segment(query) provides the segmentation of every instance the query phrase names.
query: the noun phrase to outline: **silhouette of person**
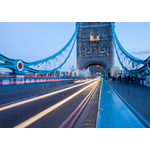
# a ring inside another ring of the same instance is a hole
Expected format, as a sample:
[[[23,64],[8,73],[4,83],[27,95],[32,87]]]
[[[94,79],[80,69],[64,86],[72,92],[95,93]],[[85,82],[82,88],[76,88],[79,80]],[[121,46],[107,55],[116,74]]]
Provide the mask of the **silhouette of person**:
[[[119,81],[121,84],[121,75],[119,75]]]

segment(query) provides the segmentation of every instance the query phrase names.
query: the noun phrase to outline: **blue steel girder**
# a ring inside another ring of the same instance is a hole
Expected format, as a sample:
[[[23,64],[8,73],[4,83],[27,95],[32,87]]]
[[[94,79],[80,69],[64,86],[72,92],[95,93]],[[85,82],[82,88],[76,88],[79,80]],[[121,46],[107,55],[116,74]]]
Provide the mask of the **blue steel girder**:
[[[143,60],[133,56],[126,51],[122,46],[118,39],[114,29],[113,23],[111,21],[111,26],[113,38],[114,45],[117,56],[120,63],[124,70],[130,73],[139,73],[148,69],[147,66],[148,61],[150,57],[150,56],[145,60]]]
[[[77,36],[79,27],[79,22],[76,27],[76,29],[70,40],[68,42],[62,49],[51,56],[48,57],[44,59],[32,62],[26,62],[20,59],[11,59],[1,54],[0,55],[0,67],[2,67],[10,69],[14,72],[18,72],[28,71],[36,73],[48,73],[53,72],[62,67],[69,57],[73,49]]]

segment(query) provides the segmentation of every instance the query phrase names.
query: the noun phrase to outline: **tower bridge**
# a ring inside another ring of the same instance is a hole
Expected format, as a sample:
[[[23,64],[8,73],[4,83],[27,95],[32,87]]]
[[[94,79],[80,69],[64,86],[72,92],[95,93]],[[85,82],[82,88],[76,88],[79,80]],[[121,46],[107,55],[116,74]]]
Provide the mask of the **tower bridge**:
[[[139,73],[147,70],[148,72],[150,69],[150,56],[145,60],[140,59],[133,56],[126,51],[123,47],[119,41],[115,32],[115,23],[109,22],[77,22],[76,27],[74,33],[71,38],[65,46],[60,50],[53,55],[38,61],[30,62],[26,62],[20,59],[13,59],[3,55],[4,54],[0,54],[0,67],[11,69],[15,73],[22,73],[25,71],[36,73],[43,73],[47,74],[56,71],[62,67],[66,62],[70,56],[77,39],[77,69],[83,69],[81,68],[89,69],[92,74],[97,73],[95,72],[100,72],[104,73],[105,77],[108,77],[109,75],[113,75],[114,65],[114,61],[115,51],[119,61],[121,65],[124,70],[130,73]]]
[[[114,52],[113,37],[111,27],[111,23],[109,22],[80,22],[79,25],[80,23],[77,39],[77,68],[80,69],[85,68],[85,69],[89,68],[90,72],[93,74],[97,72],[101,72],[104,73],[105,77],[107,78],[109,74],[113,75],[114,59]]]
[[[26,62],[20,59],[12,59],[0,53],[0,67],[11,69],[15,76],[0,76],[0,114],[0,128],[23,128],[27,127],[32,128],[38,127],[53,128],[89,127],[106,128],[139,128],[150,127],[150,108],[149,110],[150,103],[149,99],[150,95],[149,88],[140,86],[134,86],[134,83],[130,82],[126,82],[122,85],[121,82],[113,82],[109,80],[103,80],[110,75],[113,75],[114,63],[114,56],[116,55],[123,69],[128,73],[135,74],[147,71],[148,74],[146,79],[137,80],[136,83],[140,83],[140,85],[148,85],[150,88],[150,57],[144,60],[134,57],[126,51],[120,43],[115,31],[115,23],[111,22],[77,22],[74,33],[66,45],[60,50],[51,56],[34,62]],[[92,74],[102,72],[105,76],[105,78],[101,78],[81,79],[69,77],[67,78],[53,76],[24,76],[24,72],[27,71],[34,73],[39,73],[46,74],[54,72],[61,68],[66,63],[72,51],[76,41],[77,43],[77,70],[84,69],[82,73],[88,69]],[[18,78],[24,78],[18,81]],[[24,84],[26,83],[32,83],[30,84]],[[4,89],[5,92],[1,91]]]

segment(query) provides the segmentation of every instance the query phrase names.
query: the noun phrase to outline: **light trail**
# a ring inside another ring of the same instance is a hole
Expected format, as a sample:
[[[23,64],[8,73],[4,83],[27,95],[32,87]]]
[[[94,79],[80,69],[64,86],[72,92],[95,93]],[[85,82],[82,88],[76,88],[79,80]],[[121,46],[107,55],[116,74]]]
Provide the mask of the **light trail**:
[[[74,115],[76,112],[77,114],[73,119],[69,125],[68,128],[71,128],[76,120],[77,120],[78,117],[81,113],[84,108],[91,97],[95,90],[97,86],[97,83],[92,89],[90,92],[83,100],[78,106],[67,118],[59,127],[59,128],[63,128],[69,121],[70,119],[71,121],[71,119]]]
[[[95,80],[91,80],[81,84],[69,87],[61,90],[46,94],[44,94],[44,95],[33,98],[30,98],[30,99],[15,103],[5,106],[0,108],[0,112],[1,111],[15,107],[21,105],[31,102],[44,98],[45,98],[52,95],[57,94],[61,92],[63,92],[70,89],[83,85],[94,81],[98,79],[93,79]]]
[[[22,81],[10,81],[7,79],[6,81],[8,82],[3,83],[1,80],[0,85],[5,85],[18,84],[22,84],[35,83],[39,83],[52,82],[65,81],[72,81],[77,79],[34,79],[33,82],[30,78],[28,82],[28,80]]]
[[[0,107],[4,106],[15,103],[25,100],[39,96],[37,95],[33,96],[30,97],[26,98],[25,98],[11,102],[0,105]]]
[[[94,81],[96,82],[92,83],[79,91],[65,99],[60,102],[59,102],[56,104],[43,111],[27,120],[16,126],[13,128],[24,128],[28,126],[38,120],[52,111],[65,103],[80,93],[89,87],[97,83],[99,81]]]

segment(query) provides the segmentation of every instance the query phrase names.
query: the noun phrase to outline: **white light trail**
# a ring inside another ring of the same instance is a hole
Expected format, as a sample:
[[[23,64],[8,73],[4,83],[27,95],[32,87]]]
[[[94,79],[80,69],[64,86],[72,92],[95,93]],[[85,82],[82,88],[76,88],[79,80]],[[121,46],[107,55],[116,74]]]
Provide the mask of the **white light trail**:
[[[59,102],[56,104],[43,111],[27,120],[16,126],[13,128],[24,128],[28,126],[41,118],[52,111],[65,103],[80,93],[86,89],[94,84],[96,84],[97,81],[95,81],[95,82],[87,86],[74,94],[65,99],[60,102]]]
[[[45,98],[52,95],[57,94],[61,92],[63,92],[70,89],[83,85],[94,81],[94,80],[98,80],[96,79],[92,80],[91,80],[81,84],[66,88],[61,90],[46,94],[33,98],[30,98],[30,99],[15,103],[5,106],[0,108],[0,112],[1,111],[15,107],[20,105],[35,101],[40,99]]]

